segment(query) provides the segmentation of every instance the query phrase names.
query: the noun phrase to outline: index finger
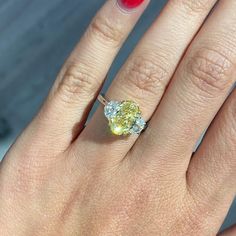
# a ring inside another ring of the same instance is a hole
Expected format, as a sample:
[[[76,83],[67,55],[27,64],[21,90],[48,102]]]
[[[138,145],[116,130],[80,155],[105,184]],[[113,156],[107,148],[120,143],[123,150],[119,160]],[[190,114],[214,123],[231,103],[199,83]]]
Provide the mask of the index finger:
[[[41,135],[50,142],[54,143],[56,152],[58,152],[58,149],[65,150],[71,142],[83,128],[85,121],[99,90],[114,59],[126,38],[131,31],[148,4],[150,0],[108,0],[95,16],[81,40],[74,50],[61,70],[48,98],[36,119],[30,127],[34,129],[39,126],[42,127],[37,129],[41,138]]]

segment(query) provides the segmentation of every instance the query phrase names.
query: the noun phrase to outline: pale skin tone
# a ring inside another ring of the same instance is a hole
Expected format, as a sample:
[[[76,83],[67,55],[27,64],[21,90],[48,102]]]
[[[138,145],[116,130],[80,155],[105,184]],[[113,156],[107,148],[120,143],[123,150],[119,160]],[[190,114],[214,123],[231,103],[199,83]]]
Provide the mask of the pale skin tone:
[[[170,0],[160,15],[146,33],[117,75],[106,94],[107,99],[119,100],[133,100],[139,104],[145,119],[149,121],[149,127],[140,135],[132,135],[128,137],[116,137],[108,131],[106,119],[101,105],[84,129],[88,113],[98,94],[108,71],[117,53],[149,2],[147,1],[132,11],[121,10],[114,0],[108,0],[94,18],[87,31],[63,67],[46,101],[36,117],[17,140],[6,155],[0,167],[0,235],[30,236],[47,235],[54,236],[81,235],[85,236],[132,235],[138,236],[149,235],[202,235],[211,236],[216,235],[236,194],[236,95],[234,91],[227,97],[236,77],[236,0]],[[210,124],[201,146],[193,153],[196,141]],[[225,236],[236,235],[234,227],[224,233]]]

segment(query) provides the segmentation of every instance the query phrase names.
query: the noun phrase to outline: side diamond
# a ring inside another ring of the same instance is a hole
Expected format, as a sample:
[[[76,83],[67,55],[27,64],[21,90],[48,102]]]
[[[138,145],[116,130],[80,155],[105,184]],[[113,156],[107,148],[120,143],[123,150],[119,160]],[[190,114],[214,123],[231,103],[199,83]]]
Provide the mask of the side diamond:
[[[139,134],[143,131],[146,126],[146,123],[142,117],[138,117],[135,122],[133,126],[130,131],[131,133],[135,134]]]
[[[110,101],[105,107],[104,109],[104,113],[107,119],[109,120],[115,117],[119,111],[120,109],[120,102],[115,101]]]

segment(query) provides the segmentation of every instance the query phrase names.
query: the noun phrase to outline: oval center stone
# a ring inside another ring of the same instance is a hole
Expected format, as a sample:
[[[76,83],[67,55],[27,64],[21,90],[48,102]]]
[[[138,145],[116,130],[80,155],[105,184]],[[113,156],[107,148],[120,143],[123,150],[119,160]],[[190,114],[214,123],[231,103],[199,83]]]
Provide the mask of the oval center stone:
[[[113,118],[109,119],[109,125],[111,130],[113,134],[118,135],[126,135],[130,134],[130,131],[134,125],[138,117],[140,117],[141,113],[139,106],[134,102],[130,101],[124,101],[120,103],[119,110],[115,116]]]

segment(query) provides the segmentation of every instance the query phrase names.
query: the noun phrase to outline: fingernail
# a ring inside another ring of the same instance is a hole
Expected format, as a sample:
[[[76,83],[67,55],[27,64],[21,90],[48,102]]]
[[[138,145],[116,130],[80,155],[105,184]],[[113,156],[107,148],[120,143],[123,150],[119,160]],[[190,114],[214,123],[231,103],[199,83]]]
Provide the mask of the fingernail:
[[[118,5],[119,3],[120,7],[126,10],[127,10],[133,9],[141,5],[144,1],[145,0],[118,0]]]

